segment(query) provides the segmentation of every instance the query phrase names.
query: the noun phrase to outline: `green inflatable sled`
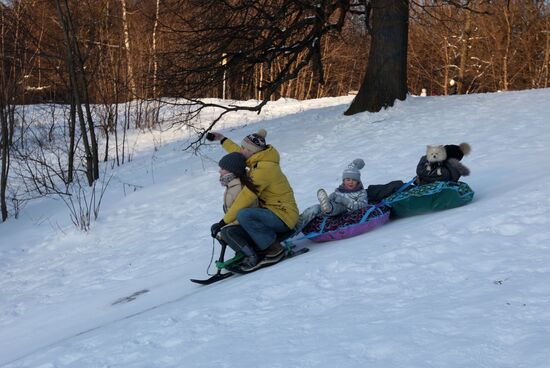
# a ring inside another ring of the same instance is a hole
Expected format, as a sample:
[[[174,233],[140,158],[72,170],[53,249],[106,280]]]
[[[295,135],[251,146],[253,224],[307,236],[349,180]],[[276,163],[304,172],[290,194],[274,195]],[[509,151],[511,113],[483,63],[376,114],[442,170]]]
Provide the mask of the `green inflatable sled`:
[[[390,208],[392,216],[397,217],[403,217],[416,215],[428,212],[443,210],[462,206],[472,201],[474,194],[473,190],[464,182],[449,182],[435,181],[437,182],[412,187],[407,190],[399,191],[385,198],[382,202]]]

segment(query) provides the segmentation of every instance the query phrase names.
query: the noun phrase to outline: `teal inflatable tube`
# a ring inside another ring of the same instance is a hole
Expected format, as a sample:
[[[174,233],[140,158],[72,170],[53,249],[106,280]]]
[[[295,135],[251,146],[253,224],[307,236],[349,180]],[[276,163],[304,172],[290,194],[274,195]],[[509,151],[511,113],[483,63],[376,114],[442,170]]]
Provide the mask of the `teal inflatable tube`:
[[[403,217],[416,215],[428,212],[443,210],[462,206],[472,201],[474,194],[473,190],[465,182],[435,182],[432,183],[413,187],[405,191],[396,193],[384,199],[383,203],[390,207],[392,217]]]

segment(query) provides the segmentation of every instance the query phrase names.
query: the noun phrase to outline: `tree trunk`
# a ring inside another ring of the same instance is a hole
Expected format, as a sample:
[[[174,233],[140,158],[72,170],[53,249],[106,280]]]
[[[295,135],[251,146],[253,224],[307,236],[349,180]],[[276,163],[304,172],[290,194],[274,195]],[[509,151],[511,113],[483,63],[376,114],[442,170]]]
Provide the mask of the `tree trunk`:
[[[543,69],[543,74],[544,80],[543,87],[546,88],[548,87],[549,75],[550,75],[549,71],[550,57],[550,31],[545,31],[547,32],[546,34],[547,40],[545,54],[542,71]]]
[[[84,118],[84,114],[82,110],[79,79],[77,77],[76,65],[77,57],[75,57],[73,47],[75,43],[73,39],[75,35],[71,33],[70,20],[71,22],[68,12],[68,5],[65,0],[63,3],[66,11],[65,14],[61,8],[61,0],[56,0],[55,3],[59,18],[63,29],[63,33],[66,45],[66,61],[71,89],[72,97],[74,101],[77,111],[80,124],[82,138],[85,151],[86,163],[86,173],[89,186],[92,186],[94,179],[94,158],[91,151],[86,130],[86,123]]]
[[[372,5],[372,18],[371,43],[366,74],[357,95],[344,115],[351,115],[365,111],[374,112],[393,105],[396,99],[405,100],[407,93],[407,54],[408,32],[408,21],[409,17],[408,0],[373,0]]]
[[[2,158],[0,176],[0,205],[2,220],[3,222],[7,220],[8,214],[6,198],[6,193],[8,176],[9,164],[9,145],[8,120],[6,110],[4,104],[0,100],[1,143],[0,144],[1,152],[0,154]]]
[[[81,84],[83,85],[82,90],[87,121],[89,130],[91,147],[92,156],[93,174],[94,181],[99,179],[99,153],[97,140],[95,132],[95,126],[91,112],[89,100],[88,89],[88,83],[85,76],[85,71],[82,62],[79,63],[80,68],[80,72]],[[78,57],[80,54],[78,50]]]
[[[86,114],[86,121],[88,125],[89,133],[89,139],[91,146],[91,152],[92,158],[91,162],[92,168],[93,181],[99,179],[99,161],[98,146],[95,131],[95,126],[91,112],[90,107],[88,91],[88,82],[86,78],[86,72],[84,67],[84,63],[77,40],[77,34],[73,27],[73,22],[68,3],[65,0],[64,4],[66,9],[66,24],[68,29],[69,41],[71,43],[73,67],[75,69],[76,87],[78,90],[79,97],[81,98],[80,103],[83,103]],[[82,109],[81,105],[78,103],[78,108]]]
[[[153,98],[157,98],[157,79],[158,69],[157,46],[157,32],[159,20],[160,12],[160,0],[156,0],[156,8],[155,17],[152,36],[152,43],[153,65]]]
[[[463,32],[461,42],[459,73],[458,77],[457,86],[458,94],[464,94],[466,91],[465,84],[467,63],[471,32],[471,11],[466,11],[466,18]]]
[[[76,105],[74,99],[75,98],[71,98],[70,108],[69,123],[69,135],[68,164],[68,168],[67,183],[72,183],[74,179],[73,174],[74,176],[74,164],[75,148],[76,118]]]
[[[443,38],[444,60],[445,61],[444,68],[444,79],[443,83],[444,89],[444,95],[448,95],[449,93],[449,81],[450,83],[449,73],[450,59],[448,43],[448,39],[446,36]]]
[[[512,27],[510,17],[510,13],[508,7],[504,7],[504,18],[506,22],[506,34],[505,49],[503,59],[502,91],[508,91],[509,87],[509,59],[511,43],[512,31]]]
[[[127,7],[126,0],[120,0],[122,11],[123,28],[125,51],[126,49],[127,66],[129,85],[129,101],[135,98],[137,94],[131,59],[131,48],[129,32],[129,28],[127,16]]]
[[[263,63],[262,63],[257,66],[259,66],[259,70],[258,75],[256,87],[257,91],[257,100],[261,101],[263,97],[262,95],[263,75]]]
[[[4,99],[7,94],[6,91],[4,71],[6,69],[4,61],[5,48],[4,35],[5,31],[4,26],[6,22],[4,18],[4,14],[2,11],[0,21],[0,74],[0,99],[0,154],[1,160],[0,183],[0,207],[2,222],[6,221],[8,215],[6,199],[6,194],[7,184],[4,173],[7,172],[8,156],[8,128],[7,117],[5,111]]]

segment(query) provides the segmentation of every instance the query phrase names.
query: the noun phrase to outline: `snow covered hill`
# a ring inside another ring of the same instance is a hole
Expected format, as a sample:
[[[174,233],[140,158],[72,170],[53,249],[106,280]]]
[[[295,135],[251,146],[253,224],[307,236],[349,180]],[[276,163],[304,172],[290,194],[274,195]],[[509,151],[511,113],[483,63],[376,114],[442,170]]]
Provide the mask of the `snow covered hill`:
[[[336,242],[317,244],[302,239],[295,244],[311,248],[309,253],[246,276],[236,276],[205,288],[189,282],[188,278],[203,278],[212,255],[217,258],[209,233],[210,224],[220,220],[222,189],[218,182],[217,161],[225,154],[218,143],[205,146],[197,155],[182,150],[192,138],[185,129],[137,135],[135,160],[115,170],[98,220],[87,234],[72,228],[64,205],[48,199],[26,206],[20,218],[0,225],[0,367],[274,367],[549,367],[550,350],[550,89],[504,93],[441,97],[410,97],[389,110],[344,117],[350,97],[306,101],[282,100],[269,104],[261,115],[241,113],[228,116],[219,127],[225,135],[237,141],[262,127],[268,131],[267,141],[280,151],[282,166],[292,185],[301,211],[315,202],[318,187],[336,188],[346,164],[359,157],[367,162],[361,174],[365,185],[411,179],[426,144],[471,143],[472,153],[463,160],[473,174],[464,180],[476,191],[473,203],[460,208],[392,221],[371,233]]]

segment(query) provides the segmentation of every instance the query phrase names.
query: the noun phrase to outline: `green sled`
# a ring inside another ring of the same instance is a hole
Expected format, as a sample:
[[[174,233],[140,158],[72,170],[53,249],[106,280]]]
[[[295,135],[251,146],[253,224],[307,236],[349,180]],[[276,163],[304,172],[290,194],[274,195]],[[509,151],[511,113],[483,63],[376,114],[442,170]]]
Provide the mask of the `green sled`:
[[[413,187],[406,191],[395,193],[388,197],[383,201],[391,210],[392,217],[403,217],[421,214],[428,212],[443,210],[458,207],[466,204],[472,201],[474,193],[470,187],[465,182],[447,182],[437,181],[437,182]]]

